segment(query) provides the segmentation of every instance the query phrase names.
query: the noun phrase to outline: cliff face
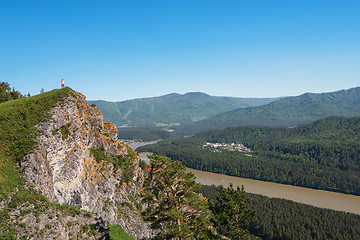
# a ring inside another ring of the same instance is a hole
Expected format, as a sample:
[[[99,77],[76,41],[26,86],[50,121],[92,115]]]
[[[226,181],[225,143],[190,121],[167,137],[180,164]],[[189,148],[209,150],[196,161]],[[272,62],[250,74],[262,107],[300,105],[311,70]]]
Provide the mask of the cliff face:
[[[51,117],[48,121],[42,122],[37,126],[40,132],[38,139],[39,144],[35,151],[28,155],[21,164],[27,184],[47,197],[50,201],[62,204],[70,204],[94,213],[106,222],[113,224],[119,224],[127,232],[135,237],[141,238],[151,236],[151,231],[147,224],[143,222],[138,212],[141,207],[139,194],[143,182],[143,172],[139,165],[139,157],[128,146],[117,140],[117,128],[111,123],[105,122],[102,114],[97,108],[88,105],[83,95],[75,92],[74,96],[66,98],[64,102],[51,110]]]

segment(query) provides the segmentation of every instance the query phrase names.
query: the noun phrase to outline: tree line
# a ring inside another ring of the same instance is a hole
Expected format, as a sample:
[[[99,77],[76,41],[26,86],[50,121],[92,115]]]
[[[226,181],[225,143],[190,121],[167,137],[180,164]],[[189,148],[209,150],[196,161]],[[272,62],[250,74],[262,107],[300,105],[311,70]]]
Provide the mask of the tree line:
[[[153,145],[149,145],[136,149],[140,151],[147,151],[167,156],[175,160],[181,161],[185,166],[196,169],[235,176],[314,188],[360,195],[360,117],[351,118],[331,117],[307,125],[294,128],[246,127],[229,128],[224,130],[213,130],[200,133],[191,138],[176,140],[163,141]],[[233,143],[242,143],[253,151],[246,154],[240,152],[223,150],[219,151],[201,146],[208,142]]]
[[[271,198],[255,194],[246,193],[249,199],[247,206],[256,211],[256,215],[254,221],[247,227],[252,239],[264,239],[268,240],[277,239],[360,239],[360,215],[320,208],[283,199],[275,198]],[[199,192],[216,204],[222,187],[202,185]]]

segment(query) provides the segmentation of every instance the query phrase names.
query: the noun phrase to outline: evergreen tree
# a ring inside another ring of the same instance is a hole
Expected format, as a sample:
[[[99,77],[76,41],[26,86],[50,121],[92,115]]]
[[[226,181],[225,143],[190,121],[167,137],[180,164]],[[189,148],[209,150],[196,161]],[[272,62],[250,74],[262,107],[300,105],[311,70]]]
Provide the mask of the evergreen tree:
[[[194,192],[200,186],[195,181],[195,177],[193,173],[187,172],[185,167],[179,162],[173,162],[168,158],[164,156],[150,156],[150,171],[144,183],[144,201],[148,203],[148,207],[143,213],[146,220],[150,221],[153,229],[159,230],[154,239],[214,239],[217,237],[213,232],[212,225],[210,221],[211,215],[207,201],[202,195]]]
[[[0,103],[3,102],[10,100],[11,97],[10,92],[10,85],[6,82],[0,82]]]
[[[218,202],[218,207],[213,209],[215,213],[215,221],[220,233],[233,240],[249,239],[249,233],[246,227],[248,227],[250,222],[254,220],[255,215],[255,211],[251,209],[247,208],[246,204],[249,200],[245,194],[244,187],[240,188],[238,185],[237,189],[234,189],[232,183],[231,183],[229,187],[225,189],[222,185],[220,188],[221,195],[217,198]]]
[[[5,102],[11,100],[18,99],[23,97],[20,92],[14,90],[16,89],[13,87],[11,92],[11,90],[10,85],[6,82],[0,82],[0,103],[3,102]]]

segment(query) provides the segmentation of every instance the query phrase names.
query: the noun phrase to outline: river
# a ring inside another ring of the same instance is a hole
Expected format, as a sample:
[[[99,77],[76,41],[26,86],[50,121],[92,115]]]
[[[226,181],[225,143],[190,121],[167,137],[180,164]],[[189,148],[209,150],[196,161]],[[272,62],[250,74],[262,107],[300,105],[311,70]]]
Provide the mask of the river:
[[[243,178],[214,173],[191,169],[188,168],[189,171],[194,173],[198,182],[204,185],[219,185],[228,186],[231,181],[235,187],[243,185],[246,192],[264,195],[265,196],[277,198],[281,198],[318,207],[331,209],[339,211],[343,211],[358,214],[360,214],[360,196],[339,193],[321,190],[316,190],[308,188],[262,181]],[[156,142],[144,142],[142,143],[133,143],[128,144],[135,149],[140,146],[154,143]],[[140,154],[142,159],[148,162],[147,153]]]

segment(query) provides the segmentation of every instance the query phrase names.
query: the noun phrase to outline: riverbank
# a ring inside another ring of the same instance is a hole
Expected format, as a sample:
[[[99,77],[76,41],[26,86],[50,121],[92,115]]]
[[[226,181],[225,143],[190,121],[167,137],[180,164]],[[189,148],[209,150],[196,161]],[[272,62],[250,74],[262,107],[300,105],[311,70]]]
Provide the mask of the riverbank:
[[[243,185],[246,192],[258,194],[274,198],[281,198],[322,208],[326,208],[334,210],[347,212],[351,213],[360,214],[360,196],[351,195],[321,190],[318,190],[294,186],[275,183],[236,177],[191,169],[188,168],[189,171],[194,173],[196,177],[196,181],[204,185],[219,185],[228,186],[231,182],[235,187]]]
[[[143,146],[147,145],[154,144],[160,141],[160,140],[151,141],[145,142],[138,142],[130,140],[123,140],[123,142],[127,144],[127,145],[131,147],[136,151],[137,148]]]
[[[246,192],[258,194],[274,198],[281,198],[322,208],[326,208],[334,210],[347,212],[351,213],[360,214],[360,196],[339,193],[321,190],[317,190],[308,188],[263,181],[249,179],[202,171],[188,168],[189,171],[194,173],[196,177],[196,181],[204,185],[219,185],[228,186],[230,182],[233,183],[234,187],[243,185]],[[133,143],[129,144],[134,150],[138,147],[150,144],[156,143],[157,141],[147,142]],[[142,160],[149,161],[146,155],[152,154],[150,153],[141,153],[140,155]]]

